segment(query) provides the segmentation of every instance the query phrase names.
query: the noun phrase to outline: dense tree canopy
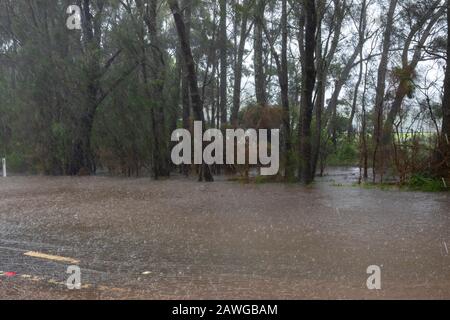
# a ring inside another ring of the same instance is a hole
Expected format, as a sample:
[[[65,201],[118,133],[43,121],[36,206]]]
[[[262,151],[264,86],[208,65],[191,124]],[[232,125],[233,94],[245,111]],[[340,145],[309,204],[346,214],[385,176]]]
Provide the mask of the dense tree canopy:
[[[223,167],[175,168],[170,160],[170,133],[177,128],[192,129],[193,120],[203,121],[205,128],[244,128],[253,127],[280,128],[282,135],[282,168],[279,175],[285,179],[297,178],[308,184],[329,165],[342,164],[360,165],[363,177],[379,181],[391,176],[403,181],[418,173],[444,178],[450,178],[450,83],[447,65],[448,39],[447,2],[442,0],[210,0],[0,0],[0,155],[6,157],[14,171],[58,175],[94,174],[104,171],[114,174],[133,175],[151,175],[156,179],[177,171],[187,174],[196,169],[205,180],[212,180],[211,174],[236,169]],[[80,28],[68,26],[70,16],[80,20]]]

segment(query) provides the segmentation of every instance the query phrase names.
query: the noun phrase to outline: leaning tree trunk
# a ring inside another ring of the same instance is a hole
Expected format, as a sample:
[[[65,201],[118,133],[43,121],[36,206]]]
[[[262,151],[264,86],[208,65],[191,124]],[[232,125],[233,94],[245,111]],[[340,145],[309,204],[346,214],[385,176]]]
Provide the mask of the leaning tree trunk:
[[[177,31],[181,49],[187,73],[187,77],[189,84],[191,101],[195,119],[197,121],[201,121],[204,129],[205,127],[205,123],[203,109],[203,102],[199,92],[197,80],[197,76],[194,59],[193,58],[190,43],[187,38],[186,33],[186,27],[177,0],[168,0],[169,5],[173,15]],[[199,181],[213,181],[213,178],[209,168],[205,163],[200,168]]]
[[[363,0],[361,6],[361,10],[359,26],[358,30],[359,32],[359,41],[361,45],[358,46],[359,51],[358,53],[361,59],[359,68],[360,67],[358,79],[355,88],[353,98],[352,107],[347,129],[347,135],[349,140],[351,140],[353,136],[353,122],[357,107],[357,103],[359,88],[362,81],[363,75],[363,52],[364,42],[366,41],[365,36],[367,23],[366,12],[367,9],[366,0]]]
[[[387,158],[388,150],[392,141],[393,130],[394,122],[400,112],[405,97],[412,93],[411,84],[413,80],[416,68],[421,59],[423,47],[424,47],[428,38],[431,34],[433,27],[444,13],[446,8],[442,7],[437,11],[434,10],[439,7],[440,1],[438,0],[431,5],[426,13],[422,15],[422,17],[412,28],[405,42],[402,57],[402,68],[399,75],[400,81],[396,91],[395,97],[386,119],[383,129],[381,143],[381,154],[383,158]],[[413,44],[413,40],[418,32],[424,27],[427,20],[430,20],[420,36],[419,40],[417,45],[414,45],[413,57],[409,61],[409,53]]]
[[[337,108],[340,94],[343,88],[349,77],[355,61],[359,53],[365,42],[364,33],[362,33],[357,46],[352,54],[346,63],[343,70],[340,75],[340,76],[336,83],[332,96],[330,100],[328,109],[331,114],[330,125],[330,131],[331,139],[336,150],[337,147]]]
[[[392,32],[393,32],[394,15],[398,0],[391,0],[388,12],[383,39],[383,47],[378,70],[378,74],[376,90],[375,104],[373,113],[374,131],[373,137],[374,141],[373,162],[372,161],[373,169],[373,180],[376,180],[377,169],[379,160],[377,155],[378,147],[381,143],[384,106],[383,102],[386,88],[386,79],[388,64],[389,52],[391,41]]]
[[[353,94],[353,98],[351,111],[347,127],[347,137],[349,142],[353,141],[354,131],[353,123],[357,109],[358,97],[359,92],[359,88],[361,84],[363,75],[363,63],[364,62],[360,61],[360,68],[358,77]]]

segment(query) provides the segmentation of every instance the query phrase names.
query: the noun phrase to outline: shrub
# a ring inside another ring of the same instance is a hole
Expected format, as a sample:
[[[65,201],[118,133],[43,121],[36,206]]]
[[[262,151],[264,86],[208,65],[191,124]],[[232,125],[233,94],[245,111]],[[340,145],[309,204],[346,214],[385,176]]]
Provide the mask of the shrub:
[[[416,174],[412,176],[411,177],[406,185],[413,190],[428,192],[433,192],[448,191],[448,188],[445,186],[443,181],[436,178],[434,178],[424,175],[420,174]]]

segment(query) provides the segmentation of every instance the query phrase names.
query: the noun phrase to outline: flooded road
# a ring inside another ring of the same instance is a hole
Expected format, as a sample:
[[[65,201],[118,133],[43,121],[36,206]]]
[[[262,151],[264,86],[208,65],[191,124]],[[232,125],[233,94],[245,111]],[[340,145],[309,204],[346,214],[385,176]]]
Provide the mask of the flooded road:
[[[127,179],[100,177],[12,177],[0,180],[0,299],[72,299],[328,299],[427,298],[450,299],[450,194],[410,192],[359,188],[351,185],[352,172],[344,171],[324,178],[308,188],[293,184],[241,184],[234,182],[220,181],[209,184],[183,178],[157,182],[146,179]],[[66,288],[68,262],[30,256],[29,251],[77,260],[82,272],[82,289],[71,291]],[[367,290],[367,267],[374,264],[381,268],[381,290]],[[349,183],[341,184],[342,177]]]

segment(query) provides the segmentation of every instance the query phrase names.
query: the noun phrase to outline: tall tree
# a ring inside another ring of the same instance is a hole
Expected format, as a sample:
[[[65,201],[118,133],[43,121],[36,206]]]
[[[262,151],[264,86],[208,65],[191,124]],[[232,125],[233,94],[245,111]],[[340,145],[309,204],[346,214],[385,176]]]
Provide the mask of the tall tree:
[[[292,175],[291,168],[289,161],[289,156],[291,152],[291,141],[290,116],[289,93],[288,55],[287,57],[288,45],[288,11],[287,0],[282,0],[281,27],[281,53],[279,54],[275,48],[274,42],[265,24],[263,24],[264,33],[265,33],[273,56],[275,61],[278,77],[283,115],[282,120],[282,148],[283,160],[285,167],[285,177],[288,177]]]
[[[316,81],[315,55],[316,43],[317,19],[316,15],[315,0],[304,0],[305,18],[304,50],[305,54],[302,66],[303,81],[302,88],[302,110],[300,119],[301,125],[300,157],[301,161],[299,171],[301,180],[306,184],[310,184],[314,179],[314,174],[312,171],[312,155],[311,148],[312,140],[311,129],[312,115],[314,106],[313,99],[313,93]]]
[[[183,53],[180,47],[178,47],[179,56],[181,61],[183,61],[182,66],[181,89],[182,103],[183,127],[188,130],[192,129],[191,128],[190,117],[191,119],[191,107],[189,87],[188,77],[188,73],[186,67],[184,63]],[[186,29],[186,41],[190,43],[191,33],[191,25],[192,5],[192,0],[182,0],[182,6],[184,10],[182,12],[185,23]]]
[[[255,0],[244,0],[244,1],[241,7],[242,13],[240,28],[239,41],[236,60],[234,68],[234,74],[233,97],[233,103],[231,115],[231,124],[235,127],[237,127],[238,114],[240,109],[241,99],[242,72],[243,70],[243,60],[245,51],[245,47],[247,39],[252,28],[253,24],[248,25],[249,15],[252,6]]]
[[[352,105],[347,127],[347,137],[351,142],[355,134],[353,124],[358,108],[358,99],[360,86],[364,79],[364,85],[362,97],[362,119],[361,123],[362,129],[361,136],[363,141],[362,152],[365,154],[367,150],[366,132],[367,126],[366,120],[366,115],[365,100],[367,88],[367,64],[366,66],[366,70],[364,75],[364,45],[358,46],[359,50],[359,68],[358,77],[354,88]],[[365,35],[367,26],[367,12],[371,1],[363,0],[361,4],[361,10],[360,21],[358,31],[360,41],[366,37],[364,41],[367,41],[369,37]],[[365,170],[364,175],[365,179],[367,176],[367,167],[364,167]],[[367,163],[367,158],[364,158],[364,163]],[[370,59],[366,59],[366,65]],[[370,51],[370,56],[372,53]]]
[[[255,88],[256,100],[258,104],[263,106],[267,104],[266,83],[266,77],[264,69],[264,55],[263,40],[264,18],[266,4],[266,0],[258,0],[255,6],[254,21],[255,21],[254,30],[254,68]]]
[[[289,91],[288,59],[288,38],[289,34],[288,25],[288,5],[287,0],[282,0],[281,28],[282,36],[280,70],[281,68],[280,80],[281,98],[283,111],[282,128],[284,161],[285,167],[285,177],[290,177],[292,174],[292,168],[290,163],[291,149],[291,135],[290,114]]]
[[[386,87],[386,79],[388,64],[389,52],[391,44],[391,38],[393,30],[394,18],[395,11],[397,6],[398,0],[390,0],[384,31],[382,49],[378,71],[375,102],[373,111],[374,133],[373,137],[374,139],[374,147],[372,163],[373,167],[373,179],[376,180],[377,156],[378,147],[380,144],[382,136],[382,128],[384,109],[384,99]]]
[[[192,54],[190,43],[186,35],[186,27],[177,0],[167,0],[173,15],[177,31],[181,49],[186,67],[187,75],[189,84],[191,101],[196,121],[201,121],[203,125],[205,129],[205,121],[203,109],[203,102],[200,95],[198,87],[196,67]],[[206,164],[202,164],[200,169],[199,178],[200,181],[213,181],[213,178],[209,168]]]
[[[228,54],[227,48],[228,44],[227,29],[227,0],[220,0],[220,16],[219,39],[220,63],[220,106],[221,122],[222,126],[226,125],[228,117],[227,116],[227,83],[228,79],[227,74],[228,66],[227,62]]]
[[[432,3],[425,11],[421,13],[420,17],[417,22],[413,25],[406,39],[403,47],[401,67],[394,70],[399,81],[396,91],[394,100],[387,115],[382,134],[382,140],[383,148],[387,148],[392,140],[392,132],[395,119],[399,113],[404,99],[407,95],[412,95],[414,88],[413,80],[415,76],[415,71],[418,64],[421,60],[424,46],[431,33],[434,26],[444,13],[446,8],[442,6],[436,11],[442,1],[438,0]],[[411,48],[414,39],[421,29],[422,31],[419,37],[417,43],[414,43],[414,48]],[[412,58],[409,57],[412,50]]]
[[[330,125],[330,129],[331,139],[333,143],[335,148],[337,147],[337,107],[339,99],[340,94],[345,84],[346,83],[355,64],[355,61],[367,40],[366,33],[366,24],[367,26],[366,13],[367,8],[365,0],[363,2],[361,8],[359,17],[359,21],[355,19],[358,24],[358,40],[357,44],[352,53],[348,58],[345,63],[342,70],[337,78],[335,83],[335,87],[330,100],[328,107],[328,112],[331,113]]]
[[[84,42],[84,51],[87,58],[86,69],[86,96],[85,109],[79,123],[78,136],[75,141],[72,150],[72,154],[69,172],[73,175],[78,174],[82,169],[91,173],[95,172],[95,164],[91,146],[91,134],[96,110],[99,104],[100,84],[100,59],[99,55],[101,40],[101,23],[100,19],[104,6],[103,0],[98,3],[97,14],[93,16],[90,0],[83,0],[82,7],[82,27]]]
[[[446,48],[447,55],[447,62],[445,72],[444,89],[444,93],[442,103],[442,108],[443,118],[440,141],[439,145],[440,149],[440,154],[438,157],[439,165],[444,176],[448,174],[448,170],[450,167],[450,160],[449,162],[450,154],[450,88],[450,41],[448,41],[450,38],[450,2],[448,0],[447,2],[447,50]]]
[[[85,100],[83,106],[83,110],[81,117],[77,123],[78,127],[76,136],[73,141],[72,149],[68,171],[69,174],[74,175],[79,174],[81,170],[88,174],[96,172],[96,165],[91,143],[91,139],[94,121],[98,108],[101,104],[136,68],[137,64],[124,71],[107,89],[102,86],[101,81],[119,55],[120,55],[122,50],[120,48],[107,59],[102,56],[102,40],[104,12],[106,10],[107,2],[100,0],[96,1],[94,6],[90,0],[79,0],[78,3],[82,9],[82,12],[83,54],[85,58],[84,75],[86,80],[85,85]]]
[[[152,169],[154,178],[157,179],[161,176],[169,176],[170,172],[168,154],[168,137],[165,126],[164,99],[163,94],[166,77],[165,72],[165,57],[160,45],[157,8],[158,8],[158,0],[135,0],[137,7],[140,11],[148,31],[148,37],[150,44],[150,50],[148,50],[145,44],[142,48],[143,56],[141,66],[146,90],[148,98],[152,103],[151,112],[151,123],[153,144],[152,145]],[[148,65],[151,60],[151,66]],[[149,74],[150,70],[152,74]]]
[[[322,42],[322,28],[318,27],[317,35],[316,52],[317,78],[315,106],[315,125],[313,151],[313,168],[312,170],[315,174],[319,158],[319,156],[324,154],[323,150],[322,132],[324,119],[323,112],[325,105],[325,99],[327,79],[329,74],[329,70],[338,48],[339,43],[341,38],[343,22],[346,14],[347,8],[346,1],[337,0],[333,0],[334,8],[330,25],[328,27],[328,36],[325,41],[325,46]],[[317,1],[317,6],[318,25],[321,26],[326,12],[326,0]]]

